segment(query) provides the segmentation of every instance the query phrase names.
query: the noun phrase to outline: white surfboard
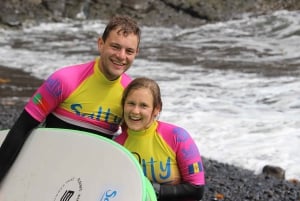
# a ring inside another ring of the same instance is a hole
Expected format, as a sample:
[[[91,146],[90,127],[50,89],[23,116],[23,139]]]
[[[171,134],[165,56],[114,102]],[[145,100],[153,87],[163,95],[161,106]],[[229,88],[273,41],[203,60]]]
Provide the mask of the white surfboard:
[[[3,201],[106,201],[156,201],[155,193],[149,180],[145,177],[139,164],[130,152],[120,145],[111,140],[89,133],[64,129],[38,128],[31,133],[24,145],[16,160],[10,169],[0,186],[0,200]],[[0,145],[8,131],[9,130],[0,131]]]

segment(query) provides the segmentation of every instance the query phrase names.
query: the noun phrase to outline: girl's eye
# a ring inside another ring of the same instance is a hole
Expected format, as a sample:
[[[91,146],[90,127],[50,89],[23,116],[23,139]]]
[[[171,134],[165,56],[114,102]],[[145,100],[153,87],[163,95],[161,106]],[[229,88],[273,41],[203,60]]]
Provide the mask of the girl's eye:
[[[127,102],[127,105],[135,105],[134,102]]]

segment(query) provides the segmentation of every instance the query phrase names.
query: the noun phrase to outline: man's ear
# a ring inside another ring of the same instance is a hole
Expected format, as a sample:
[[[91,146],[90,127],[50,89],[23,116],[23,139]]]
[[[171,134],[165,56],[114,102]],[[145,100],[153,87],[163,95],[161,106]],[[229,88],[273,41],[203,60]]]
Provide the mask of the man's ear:
[[[101,52],[101,49],[104,44],[104,42],[102,38],[103,37],[99,37],[97,43],[98,47],[98,51]]]

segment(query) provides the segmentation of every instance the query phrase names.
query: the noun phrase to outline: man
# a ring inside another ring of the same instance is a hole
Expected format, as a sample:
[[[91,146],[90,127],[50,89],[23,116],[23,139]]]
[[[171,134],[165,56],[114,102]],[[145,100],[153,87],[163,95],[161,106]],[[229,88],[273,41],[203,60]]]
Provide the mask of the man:
[[[33,129],[37,127],[40,123],[45,122],[45,127],[51,127],[73,129],[91,132],[110,138],[112,138],[117,131],[122,120],[121,97],[124,89],[132,79],[124,73],[129,69],[138,53],[140,40],[141,31],[136,22],[130,18],[125,16],[115,16],[107,25],[102,36],[98,40],[98,48],[100,56],[94,60],[87,63],[71,66],[60,69],[52,74],[37,90],[26,105],[20,116],[7,135],[0,149],[0,183],[17,156],[27,138]]]

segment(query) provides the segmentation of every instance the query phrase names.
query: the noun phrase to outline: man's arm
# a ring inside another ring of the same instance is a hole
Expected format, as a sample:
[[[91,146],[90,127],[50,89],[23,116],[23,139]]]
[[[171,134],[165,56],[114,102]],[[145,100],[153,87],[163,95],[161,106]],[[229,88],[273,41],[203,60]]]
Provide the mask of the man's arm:
[[[41,123],[36,120],[25,110],[23,110],[15,124],[13,126],[8,133],[2,144],[0,148],[0,183],[1,183],[4,177],[15,160],[24,143],[29,135],[32,129],[33,129],[39,125]]]

